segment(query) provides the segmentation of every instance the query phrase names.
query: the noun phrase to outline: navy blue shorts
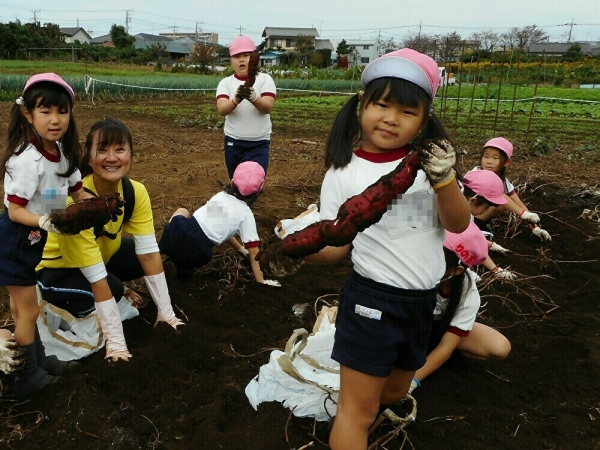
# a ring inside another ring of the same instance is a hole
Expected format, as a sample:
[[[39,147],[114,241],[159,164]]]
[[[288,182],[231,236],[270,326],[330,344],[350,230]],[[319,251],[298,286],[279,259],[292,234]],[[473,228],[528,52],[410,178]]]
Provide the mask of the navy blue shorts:
[[[179,271],[200,267],[208,263],[212,258],[212,250],[215,244],[206,236],[196,219],[192,215],[189,218],[179,215],[174,217],[166,226],[159,242],[159,248],[161,253],[169,256]]]
[[[336,325],[335,340],[331,357],[342,365],[373,376],[385,377],[390,375],[393,367],[407,371],[414,371],[423,366],[426,360],[426,352],[432,325],[433,311],[436,304],[436,288],[428,290],[408,290],[394,287],[373,281],[353,272],[341,292]]]
[[[250,141],[235,139],[225,135],[224,143],[225,155],[225,160],[229,178],[231,181],[235,170],[240,163],[247,161],[254,161],[262,166],[266,175],[269,163],[269,156],[270,140]]]
[[[17,285],[20,286],[28,286],[35,285],[37,280],[35,269],[41,260],[45,243],[47,239],[47,231],[13,222],[6,211],[0,217],[0,236],[1,240],[0,251],[0,285],[7,286]]]

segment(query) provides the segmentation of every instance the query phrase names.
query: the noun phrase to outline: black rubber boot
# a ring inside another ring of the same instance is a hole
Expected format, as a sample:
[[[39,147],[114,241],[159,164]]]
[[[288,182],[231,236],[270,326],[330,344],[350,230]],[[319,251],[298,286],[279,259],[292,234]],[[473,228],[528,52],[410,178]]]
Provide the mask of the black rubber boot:
[[[61,375],[66,374],[80,367],[80,363],[73,361],[65,361],[59,360],[55,355],[46,356],[45,352],[45,348],[40,337],[37,325],[35,326],[35,335],[36,355],[38,366],[44,370],[50,375]]]
[[[38,366],[36,355],[36,346],[35,341],[30,344],[23,346],[25,353],[25,364],[22,370],[17,376],[15,380],[15,396],[20,401],[25,400],[31,396],[34,391],[41,389],[47,385],[55,383],[59,378],[50,375],[43,369]]]

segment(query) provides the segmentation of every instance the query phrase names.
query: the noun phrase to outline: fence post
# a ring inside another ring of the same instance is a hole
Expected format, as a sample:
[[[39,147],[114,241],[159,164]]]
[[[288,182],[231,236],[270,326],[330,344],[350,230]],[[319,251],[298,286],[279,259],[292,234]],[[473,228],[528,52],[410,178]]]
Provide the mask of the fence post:
[[[534,111],[536,100],[537,92],[539,81],[539,79],[541,75],[542,68],[545,64],[545,50],[543,50],[542,54],[542,58],[540,61],[540,68],[537,79],[536,80],[532,102],[527,129],[527,133],[529,133],[531,129],[532,116]]]

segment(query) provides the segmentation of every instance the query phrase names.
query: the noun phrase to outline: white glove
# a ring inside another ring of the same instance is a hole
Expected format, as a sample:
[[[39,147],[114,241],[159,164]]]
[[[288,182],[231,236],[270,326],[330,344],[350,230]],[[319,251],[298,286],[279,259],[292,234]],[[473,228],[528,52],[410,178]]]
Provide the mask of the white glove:
[[[517,277],[514,273],[507,269],[500,268],[499,266],[496,266],[492,271],[493,274],[497,279],[511,281],[515,281]]]
[[[176,317],[172,307],[171,300],[169,295],[165,273],[161,271],[158,275],[146,276],[144,278],[152,298],[158,309],[158,313],[155,326],[160,322],[165,322],[172,326],[175,330],[180,325],[185,325],[182,321]]]
[[[543,229],[538,226],[536,226],[536,227],[532,229],[532,233],[543,241],[552,241],[551,236],[547,231]]]
[[[132,357],[128,350],[125,340],[120,313],[114,297],[106,301],[96,302],[95,305],[100,324],[106,340],[106,355],[105,359],[110,358],[114,363],[120,359],[127,361]]]
[[[278,281],[274,280],[265,279],[263,282],[263,284],[270,286],[277,287],[281,287],[281,285]]]
[[[442,139],[427,141],[418,149],[421,164],[431,184],[435,188],[441,188],[450,184],[455,178],[454,166],[456,162],[456,153],[450,141]]]
[[[505,255],[508,253],[510,253],[510,250],[505,248],[494,242],[493,242],[490,248],[488,249],[491,251],[497,252],[503,255]]]
[[[281,239],[283,239],[289,235],[301,230],[314,223],[320,221],[320,214],[316,204],[311,204],[304,212],[292,219],[284,219],[277,223],[276,227],[274,229],[275,234]]]
[[[415,378],[412,379],[411,384],[408,391],[408,394],[412,394],[412,393],[415,389],[421,385],[420,381]]]
[[[250,87],[246,89],[248,89],[248,93],[246,99],[252,103],[254,103],[259,98],[257,93],[256,92],[253,87]]]
[[[62,234],[55,228],[54,224],[50,221],[49,214],[45,214],[41,216],[40,215],[39,223],[39,227],[49,232],[57,233],[58,234]]]
[[[538,214],[525,210],[523,210],[519,216],[522,219],[534,224],[536,224],[540,222],[540,218],[539,218]]]
[[[249,258],[249,252],[246,248],[242,246],[242,247],[237,250],[240,254],[246,258]]]
[[[0,338],[0,371],[7,375],[13,373],[18,372],[22,367],[25,361],[25,350],[13,339]]]

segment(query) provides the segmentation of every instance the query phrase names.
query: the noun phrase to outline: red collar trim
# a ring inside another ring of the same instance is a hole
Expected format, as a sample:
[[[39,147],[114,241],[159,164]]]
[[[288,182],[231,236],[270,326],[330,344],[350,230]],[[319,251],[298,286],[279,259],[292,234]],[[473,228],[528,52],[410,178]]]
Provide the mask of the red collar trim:
[[[42,147],[39,144],[36,140],[30,140],[31,144],[35,146],[38,151],[42,154],[42,156],[51,162],[57,163],[60,162],[61,158],[61,153],[59,149],[57,144],[55,142],[55,146],[58,153],[55,155],[50,153]]]
[[[241,77],[236,74],[234,74],[234,77],[238,80],[242,81],[246,81],[248,79],[247,75],[246,77]]]
[[[355,155],[358,157],[374,163],[384,163],[396,161],[401,159],[407,156],[410,152],[410,146],[406,144],[406,146],[383,153],[374,153],[365,151],[362,147],[355,151]]]

